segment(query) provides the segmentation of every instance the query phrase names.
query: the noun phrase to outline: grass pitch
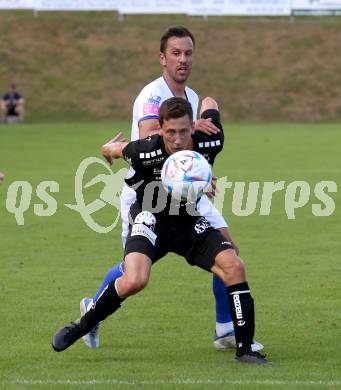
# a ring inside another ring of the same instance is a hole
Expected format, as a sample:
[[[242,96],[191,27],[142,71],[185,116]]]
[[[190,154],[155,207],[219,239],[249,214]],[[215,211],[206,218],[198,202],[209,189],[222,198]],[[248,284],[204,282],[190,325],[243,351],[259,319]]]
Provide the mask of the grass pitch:
[[[272,367],[239,366],[233,362],[233,352],[216,352],[212,345],[215,318],[210,274],[187,265],[185,261],[171,254],[154,266],[150,283],[145,291],[127,300],[117,313],[101,325],[101,349],[89,350],[80,341],[63,353],[55,353],[50,346],[52,335],[58,328],[79,315],[78,305],[81,298],[94,294],[106,271],[122,258],[119,227],[109,234],[98,234],[88,228],[78,213],[65,207],[64,203],[74,203],[74,176],[79,163],[87,156],[99,156],[99,147],[118,130],[123,129],[128,133],[128,124],[87,124],[0,126],[0,170],[6,173],[6,182],[0,187],[1,327],[0,389],[31,388],[124,388],[142,385],[146,388],[246,388],[310,388],[341,387],[340,359],[341,322],[340,285],[340,215],[341,199],[340,192],[330,194],[337,206],[330,217],[317,217],[312,214],[312,204],[320,203],[314,194],[315,184],[323,180],[335,181],[340,188],[341,163],[339,149],[341,138],[339,125],[226,125],[227,145],[216,163],[215,172],[216,176],[228,176],[229,181],[285,181],[285,186],[294,181],[308,181],[311,191],[308,203],[296,211],[296,219],[288,220],[285,210],[285,190],[274,194],[270,216],[259,216],[260,196],[254,213],[246,218],[233,214],[232,201],[233,188],[227,191],[223,209],[247,266],[248,278],[256,304],[256,339],[264,343],[269,358],[276,364]],[[29,208],[24,214],[24,226],[18,226],[13,215],[6,210],[6,197],[9,186],[19,180],[30,182],[33,191]],[[51,217],[37,217],[33,204],[43,203],[35,193],[37,185],[46,179],[59,182],[59,191],[52,194],[57,203],[57,210]],[[92,217],[104,224],[109,224],[114,216],[112,208],[107,206]],[[103,186],[99,184],[88,190],[86,197],[87,203],[97,198]],[[94,174],[104,170],[99,166],[89,173]],[[119,163],[116,169],[125,165]]]

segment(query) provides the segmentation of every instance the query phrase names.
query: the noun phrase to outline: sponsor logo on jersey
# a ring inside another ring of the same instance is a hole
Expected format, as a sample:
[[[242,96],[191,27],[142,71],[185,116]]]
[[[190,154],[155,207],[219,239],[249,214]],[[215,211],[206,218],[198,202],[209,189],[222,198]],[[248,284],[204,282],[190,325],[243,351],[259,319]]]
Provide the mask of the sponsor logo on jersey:
[[[157,237],[155,233],[148,227],[144,224],[135,223],[132,228],[131,232],[131,236],[142,236],[146,238],[154,245]]]
[[[134,224],[143,224],[148,227],[153,231],[156,223],[156,219],[154,215],[151,212],[147,211],[142,211],[135,217]]]
[[[155,95],[157,96],[153,96],[152,93],[149,99],[148,98],[148,103],[153,104],[159,106],[160,106],[161,98],[162,100],[161,96]]]
[[[142,165],[146,166],[151,165],[158,164],[166,159],[163,157],[161,158],[159,158],[151,160],[147,160],[142,162]]]
[[[158,116],[159,111],[159,107],[157,105],[146,103],[144,103],[143,106],[143,115],[153,115]]]
[[[206,220],[207,219],[203,217],[198,220],[199,221],[195,224],[194,228],[197,234],[201,234],[202,233],[210,227],[210,223]]]
[[[148,102],[143,104],[143,115],[154,115],[158,116],[160,103],[162,98],[160,97],[162,96],[155,96],[151,95],[148,100]]]

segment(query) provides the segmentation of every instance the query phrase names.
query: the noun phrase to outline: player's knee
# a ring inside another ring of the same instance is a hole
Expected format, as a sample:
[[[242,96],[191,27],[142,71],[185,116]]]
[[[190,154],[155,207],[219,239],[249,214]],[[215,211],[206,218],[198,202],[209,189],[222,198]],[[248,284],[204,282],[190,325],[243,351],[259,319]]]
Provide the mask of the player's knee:
[[[126,285],[127,285],[127,289],[129,294],[130,295],[134,294],[144,289],[148,283],[148,278],[146,278],[140,275],[136,275],[136,276],[129,278]]]
[[[245,274],[245,269],[244,262],[237,256],[236,255],[232,262],[233,272],[234,275],[240,275]]]
[[[234,250],[232,251],[225,251],[217,258],[216,264],[220,271],[218,275],[227,284],[232,284],[241,282],[245,281],[245,267],[243,262],[241,258],[237,256]]]

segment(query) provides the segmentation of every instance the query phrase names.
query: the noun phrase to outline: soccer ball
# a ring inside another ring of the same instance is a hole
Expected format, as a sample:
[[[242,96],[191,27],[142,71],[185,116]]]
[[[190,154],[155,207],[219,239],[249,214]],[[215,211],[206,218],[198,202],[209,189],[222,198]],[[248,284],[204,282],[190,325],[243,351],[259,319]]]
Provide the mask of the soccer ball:
[[[196,202],[210,186],[212,178],[212,173],[211,168],[207,160],[198,152],[188,150],[184,150],[175,153],[168,157],[162,168],[161,175],[162,184],[166,191],[171,194],[173,198],[181,201]]]

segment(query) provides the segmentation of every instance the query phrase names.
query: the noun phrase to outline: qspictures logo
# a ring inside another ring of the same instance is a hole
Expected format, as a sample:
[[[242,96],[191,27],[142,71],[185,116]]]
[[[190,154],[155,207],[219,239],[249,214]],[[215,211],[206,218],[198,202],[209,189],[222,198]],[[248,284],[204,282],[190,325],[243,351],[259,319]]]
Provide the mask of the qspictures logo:
[[[62,205],[76,212],[90,229],[98,233],[109,233],[116,227],[120,220],[120,195],[128,169],[124,168],[116,172],[112,172],[108,165],[101,159],[94,157],[88,157],[81,162],[76,170],[74,177],[74,203],[66,203]],[[8,187],[6,201],[6,208],[9,213],[13,214],[16,224],[22,226],[25,224],[25,214],[33,209],[33,213],[38,217],[52,217],[57,213],[59,206],[52,194],[60,192],[60,186],[57,181],[47,180],[40,182],[35,189],[28,181],[13,181]],[[104,226],[96,221],[96,213],[108,206],[116,210],[116,216],[110,225]],[[98,194],[98,198],[86,204],[84,193],[91,187],[102,182],[102,189]],[[85,183],[85,177],[88,170],[95,165],[99,165],[104,172],[99,174]],[[43,203],[31,204],[34,189],[37,196]]]
[[[329,180],[322,180],[312,185],[302,179],[289,182],[282,180],[261,182],[257,181],[247,182],[240,181],[234,182],[228,181],[227,177],[222,177],[217,180],[218,191],[212,201],[206,203],[206,208],[200,208],[200,214],[206,214],[213,205],[222,214],[224,209],[239,217],[245,217],[257,214],[261,216],[270,216],[272,209],[273,200],[276,195],[278,212],[278,200],[289,221],[297,218],[296,211],[302,208],[309,208],[312,215],[318,217],[328,217],[334,214],[336,207],[334,197],[338,190],[336,182]],[[76,212],[88,227],[95,232],[104,234],[112,231],[118,224],[120,220],[120,195],[128,172],[128,168],[123,168],[116,172],[112,171],[104,161],[95,157],[89,157],[81,161],[74,174],[74,203],[64,203],[63,206]],[[58,182],[53,180],[43,180],[34,188],[31,183],[25,180],[11,182],[7,189],[5,209],[14,216],[14,223],[20,226],[25,226],[25,214],[33,211],[35,217],[53,217],[61,208],[53,194],[60,192],[60,186]],[[151,200],[155,189],[162,186],[161,181],[148,183],[144,190],[144,205],[150,212],[161,212],[166,206],[166,199],[161,195],[155,205]],[[96,214],[105,207],[114,209],[115,216],[109,225],[104,225],[96,221]],[[98,183],[102,183],[101,189],[98,193],[96,199],[86,204],[84,193],[88,189]],[[95,165],[103,171],[89,180],[85,180],[90,169]],[[42,202],[32,204],[33,191]],[[143,183],[138,182],[136,188]],[[173,212],[178,208],[172,207]]]

